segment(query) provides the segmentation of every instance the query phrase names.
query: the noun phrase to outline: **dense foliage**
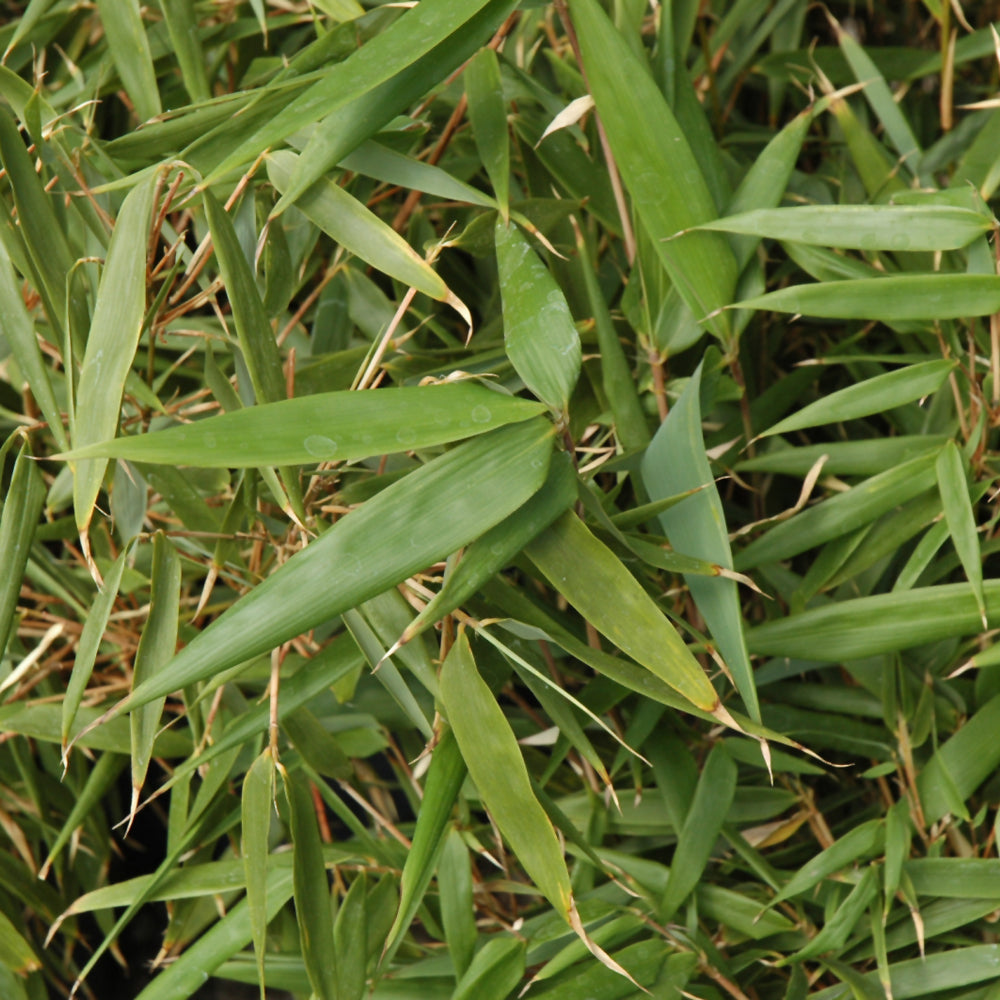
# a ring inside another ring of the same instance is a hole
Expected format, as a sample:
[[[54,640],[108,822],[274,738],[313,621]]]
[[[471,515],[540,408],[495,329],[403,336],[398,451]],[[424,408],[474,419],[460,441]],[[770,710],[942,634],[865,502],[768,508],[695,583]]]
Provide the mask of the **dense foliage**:
[[[179,1000],[226,981],[324,999],[637,997],[761,1000],[1000,997],[998,810],[1000,583],[994,497],[1000,416],[1000,260],[992,201],[1000,181],[999,41],[985,4],[730,0],[422,0],[416,5],[347,0],[33,0],[9,5],[0,33],[0,376],[4,497],[0,534],[0,997],[25,1000],[68,993]]]

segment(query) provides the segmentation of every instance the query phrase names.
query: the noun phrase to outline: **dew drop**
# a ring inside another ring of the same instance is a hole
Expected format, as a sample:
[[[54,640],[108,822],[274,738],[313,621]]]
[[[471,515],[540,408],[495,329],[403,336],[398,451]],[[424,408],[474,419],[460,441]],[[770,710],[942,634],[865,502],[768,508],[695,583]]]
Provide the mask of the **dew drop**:
[[[480,404],[473,408],[470,415],[473,422],[479,424],[484,424],[490,421],[492,415],[490,409],[484,405]]]
[[[336,453],[338,447],[337,442],[327,437],[320,435],[310,435],[304,439],[303,445],[308,454],[313,457],[322,460],[328,460],[333,458]]]

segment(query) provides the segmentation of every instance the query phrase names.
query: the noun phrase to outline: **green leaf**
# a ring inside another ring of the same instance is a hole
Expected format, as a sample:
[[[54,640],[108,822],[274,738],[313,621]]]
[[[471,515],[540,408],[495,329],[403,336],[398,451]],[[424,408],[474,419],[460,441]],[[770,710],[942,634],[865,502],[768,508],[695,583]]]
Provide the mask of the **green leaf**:
[[[205,59],[199,36],[197,17],[193,0],[159,0],[171,43],[175,53],[185,87],[192,102],[209,101],[211,93],[205,67]]]
[[[816,660],[852,660],[919,646],[950,637],[976,634],[982,627],[976,595],[968,584],[949,584],[846,600],[760,625],[748,632],[747,639],[750,652],[758,655],[795,657]],[[993,626],[1000,623],[1000,581],[987,581],[984,587],[988,621]]]
[[[318,81],[268,119],[217,166],[207,183],[243,167],[279,140],[323,120],[300,165],[290,191],[283,201],[290,205],[312,183],[409,104],[415,92],[422,93],[451,72],[478,48],[505,19],[513,4],[494,0],[469,0],[457,16],[451,0],[436,0],[412,9],[342,61],[326,68]]]
[[[307,778],[300,771],[292,774],[283,773],[283,784],[289,801],[293,850],[294,899],[303,957],[313,991],[320,1000],[338,1000],[336,967],[337,959],[334,943],[330,890],[323,855],[315,807]]]
[[[731,302],[737,276],[736,261],[724,237],[694,231],[673,241],[667,238],[717,217],[718,212],[687,138],[647,71],[595,0],[571,0],[569,7],[579,39],[590,88],[623,179],[640,218],[669,277],[696,317],[725,341],[729,335],[728,315],[716,312]]]
[[[769,905],[772,907],[785,900],[792,899],[807,892],[823,879],[832,875],[847,866],[866,859],[878,853],[884,844],[884,826],[881,820],[870,820],[853,827],[829,847],[818,853],[797,871],[785,884]]]
[[[457,979],[462,980],[473,959],[478,933],[475,920],[475,907],[471,860],[469,849],[458,830],[453,827],[448,831],[440,856],[438,881],[442,923],[446,941]]]
[[[477,953],[468,968],[458,981],[452,1000],[505,1000],[520,982],[525,968],[525,942],[514,935],[493,936]]]
[[[41,963],[30,945],[6,915],[0,911],[0,963],[7,969],[22,976],[41,968]]]
[[[503,307],[505,347],[514,368],[532,392],[555,411],[564,414],[581,369],[581,349],[579,337],[563,293],[547,268],[515,225],[498,218],[495,231],[496,247]]]
[[[62,414],[36,336],[35,324],[24,305],[20,285],[16,277],[5,244],[0,240],[0,314],[4,319],[3,333],[14,357],[40,409],[59,448],[68,450],[69,442],[64,426]]]
[[[928,452],[900,464],[793,516],[771,528],[734,557],[734,568],[739,571],[763,564],[783,560],[865,526],[897,506],[934,487],[935,477],[933,466],[937,454]]]
[[[254,950],[256,955],[261,1000],[264,1000],[264,971],[266,938],[268,918],[268,870],[269,836],[275,791],[275,762],[270,748],[266,748],[254,762],[244,778],[242,800],[243,851],[246,877],[247,895]]]
[[[218,202],[210,192],[204,191],[203,201],[216,255],[232,309],[239,345],[251,379],[257,403],[272,403],[285,399],[287,395],[279,350],[270,323],[264,310],[255,279],[229,214]]]
[[[607,547],[594,536],[573,513],[566,513],[525,548],[525,552],[551,583],[594,627],[617,646],[700,709],[711,712],[717,707],[719,699],[700,666],[668,620],[637,581]],[[614,602],[608,602],[608,594],[615,594]]]
[[[506,110],[499,64],[496,54],[492,49],[484,48],[466,65],[463,74],[468,102],[468,114],[477,148],[493,188],[504,222],[508,219],[509,205],[510,148]]]
[[[145,121],[160,114],[162,109],[149,43],[143,24],[139,0],[96,0],[106,38],[107,48],[140,120]]]
[[[361,1000],[365,993],[369,921],[367,876],[363,871],[352,883],[341,905],[334,924],[333,953],[338,956],[337,969],[337,1000]]]
[[[915,364],[853,384],[847,388],[834,392],[806,406],[762,433],[761,437],[787,433],[805,428],[843,421],[886,411],[932,394],[938,390],[949,374],[955,370],[957,363],[945,359]]]
[[[548,477],[540,490],[516,511],[471,543],[456,566],[446,573],[441,589],[407,627],[400,638],[400,642],[408,642],[432,624],[438,621],[479,592],[483,584],[510,563],[535,538],[575,501],[577,494],[577,480],[570,457],[565,453],[555,453],[552,459]]]
[[[1000,764],[1000,747],[993,734],[1000,723],[1000,695],[996,695],[983,705],[953,736],[940,746],[917,777],[917,786],[927,823],[934,823],[947,813],[954,813],[953,802],[957,795],[960,804],[964,804],[976,789]],[[911,599],[921,592],[910,592]]]
[[[357,199],[331,180],[321,178],[300,195],[296,203],[299,210],[344,248],[380,271],[438,300],[447,301],[458,309],[471,325],[468,312],[430,265],[397,233]],[[289,190],[299,157],[289,151],[282,151],[271,154],[268,159],[268,177],[280,193]]]
[[[5,494],[0,521],[0,564],[3,568],[0,578],[0,656],[2,656],[12,633],[23,576],[28,563],[32,542],[41,514],[46,492],[44,480],[25,440],[16,459],[12,476]],[[4,465],[0,458],[0,472]]]
[[[988,627],[983,586],[982,554],[980,549],[975,519],[967,482],[965,463],[955,441],[948,441],[938,456],[936,466],[939,490],[948,529],[962,565],[977,600],[984,630]]]
[[[151,176],[131,190],[123,203],[111,239],[97,297],[80,373],[71,435],[74,447],[82,449],[93,443],[114,437],[118,424],[123,393],[142,329],[146,305],[146,258],[153,203],[154,180]],[[107,464],[102,460],[83,460],[74,465],[74,504],[78,529],[83,534],[87,530]]]
[[[428,448],[484,433],[500,426],[532,418],[544,409],[539,404],[498,393],[474,384],[462,383],[382,389],[376,391],[320,393],[241,409],[145,435],[117,439],[93,445],[85,452],[71,451],[67,459],[94,456],[121,458],[142,462],[224,468],[337,461],[351,462],[381,454]]]
[[[732,569],[733,561],[722,505],[706,455],[702,431],[699,399],[702,368],[700,364],[684,391],[648,447],[642,461],[642,478],[652,501],[662,500],[690,490],[697,490],[684,501],[659,513],[658,519],[676,552]],[[730,671],[751,717],[760,721],[760,710],[745,641],[737,584],[732,579],[686,574],[685,581]]]
[[[552,426],[538,418],[481,436],[458,447],[383,490],[365,504],[344,517],[245,596],[187,645],[158,676],[114,707],[116,715],[246,661],[380,593],[473,540],[508,515],[537,490],[546,477],[551,451]]]
[[[178,551],[161,531],[154,535],[149,615],[136,651],[133,673],[133,689],[156,676],[171,659],[176,649],[178,632],[181,583],[181,566]],[[160,698],[147,703],[130,715],[132,787],[133,791],[132,810],[133,816],[149,765],[165,699]]]
[[[791,241],[827,247],[890,251],[939,251],[961,249],[991,228],[994,222],[988,215],[968,209],[943,205],[818,205],[786,208],[759,208],[701,224],[698,229],[738,233],[762,238]]]
[[[442,667],[440,681],[442,702],[462,755],[484,803],[524,870],[562,917],[568,921],[573,904],[569,877],[559,842],[551,822],[532,791],[529,776],[510,724],[478,671],[464,632],[457,639]],[[502,782],[494,780],[497,774],[505,775]]]
[[[989,315],[1000,310],[1000,276],[931,273],[896,275],[869,279],[853,279],[791,286],[738,302],[733,308],[747,308],[809,315],[824,318],[879,320],[886,322],[919,321]]]
[[[666,891],[660,905],[660,916],[663,921],[669,921],[701,880],[731,805],[736,788],[737,768],[722,744],[715,744],[705,763],[690,807],[679,835],[671,866]]]
[[[467,771],[465,763],[451,728],[444,727],[433,752],[412,842],[401,875],[399,908],[385,944],[385,954],[391,955],[416,914],[445,845],[449,820]]]
[[[828,952],[841,953],[848,938],[878,892],[877,868],[870,865],[864,871],[860,879],[836,910],[825,922],[821,930],[810,940],[808,944],[780,963],[800,962]]]

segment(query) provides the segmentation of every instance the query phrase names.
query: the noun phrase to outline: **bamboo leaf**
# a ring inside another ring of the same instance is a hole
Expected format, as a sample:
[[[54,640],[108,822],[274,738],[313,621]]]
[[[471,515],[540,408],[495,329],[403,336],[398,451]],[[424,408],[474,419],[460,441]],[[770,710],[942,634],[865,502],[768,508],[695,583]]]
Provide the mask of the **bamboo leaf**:
[[[468,112],[477,148],[492,185],[503,219],[507,222],[509,211],[509,199],[510,149],[506,109],[498,59],[493,49],[483,48],[467,65],[463,74],[468,102]]]
[[[153,557],[149,615],[136,651],[133,675],[133,689],[156,676],[171,659],[176,649],[178,632],[181,582],[180,554],[161,532],[157,532],[153,540]],[[157,699],[144,705],[130,715],[131,745],[132,803],[130,816],[134,816],[149,765],[165,699]]]
[[[242,800],[243,851],[250,922],[253,945],[256,956],[261,1000],[264,1000],[265,966],[265,951],[268,916],[268,870],[269,836],[275,791],[275,762],[270,748],[266,748],[254,762],[244,778]]]
[[[13,630],[21,584],[45,498],[45,484],[38,466],[34,460],[26,440],[18,454],[0,515],[0,566],[4,567],[0,579],[0,657],[4,653]]]
[[[1000,280],[999,276],[933,273],[896,275],[871,279],[853,279],[791,286],[738,302],[733,308],[749,308],[802,314],[824,318],[879,320],[886,322],[919,321],[989,315],[1000,310]]]
[[[330,894],[315,808],[307,779],[300,771],[292,774],[283,773],[283,782],[290,808],[291,831],[293,844],[293,870],[295,907],[304,961],[313,991],[320,1000],[337,1000],[337,955],[334,949],[334,941]]]
[[[92,445],[83,455],[120,458],[149,463],[225,468],[338,461],[351,462],[381,454],[432,447],[480,434],[534,416],[544,409],[539,404],[494,392],[469,382],[419,387],[390,388],[373,392],[336,392],[311,395],[245,408],[146,435],[115,439]],[[72,451],[64,458],[81,458],[81,451]]]
[[[539,418],[496,431],[460,446],[400,480],[346,516],[250,592],[185,647],[162,672],[113,708],[116,715],[244,662],[386,590],[473,540],[512,512],[538,489],[546,476],[551,450],[551,426]]]
[[[153,180],[151,176],[137,185],[125,198],[112,235],[100,284],[81,368],[71,434],[74,447],[82,449],[89,445],[115,436],[125,384],[141,333],[146,305],[146,251],[151,221],[153,198]],[[74,467],[74,503],[78,528],[82,534],[86,532],[104,475],[106,460],[81,460]]]
[[[758,626],[747,633],[749,652],[760,655],[797,657],[816,660],[850,660],[911,648],[946,638],[976,634],[982,627],[978,603],[970,584],[949,584],[841,601]],[[986,581],[984,591],[988,621],[993,627],[1000,622],[1000,581]]]
[[[410,850],[403,868],[400,885],[400,902],[392,927],[387,938],[383,957],[393,954],[403,934],[409,926],[419,907],[445,845],[449,820],[467,769],[452,729],[445,727],[433,752]]]
[[[503,305],[505,346],[514,368],[533,393],[555,411],[564,414],[581,369],[581,345],[565,297],[550,272],[515,225],[498,218],[495,233]]]
[[[440,590],[406,628],[401,637],[400,642],[408,642],[429,626],[460,606],[480,590],[483,584],[511,562],[535,538],[572,504],[577,494],[577,481],[569,455],[558,453],[553,456],[546,483],[523,506],[471,543],[456,566],[447,573]]]
[[[756,209],[700,224],[696,229],[720,231],[828,247],[891,251],[934,251],[955,250],[966,246],[993,226],[992,218],[980,212],[954,206],[940,205],[891,205],[823,205]]]
[[[380,271],[438,300],[447,301],[456,306],[471,325],[468,312],[430,265],[398,234],[353,196],[331,180],[318,180],[298,198],[296,203],[299,210],[344,248]],[[290,151],[274,152],[268,159],[268,176],[279,192],[286,192],[290,187],[298,158]]]
[[[643,224],[669,277],[696,317],[724,341],[729,335],[728,315],[715,313],[731,301],[737,278],[736,260],[723,237],[695,231],[673,241],[667,238],[717,217],[717,210],[698,163],[679,124],[649,74],[594,0],[572,0],[569,7],[579,39],[590,88],[624,181]]]
[[[341,905],[334,924],[333,939],[333,949],[339,960],[337,964],[337,997],[341,1000],[361,1000],[365,993],[366,970],[367,964],[369,921],[367,876],[363,873],[354,879]]]
[[[938,456],[936,466],[938,487],[949,532],[978,604],[984,629],[988,628],[983,587],[982,555],[980,549],[976,525],[966,477],[965,463],[955,441],[948,441]]]
[[[35,333],[35,325],[24,304],[19,286],[5,244],[0,240],[0,314],[4,319],[4,336],[39,407],[59,448],[66,450],[70,446],[63,423],[63,419],[48,370],[45,366]]]
[[[461,981],[471,964],[475,950],[478,933],[475,921],[475,909],[470,852],[459,831],[453,827],[447,832],[440,858],[438,880],[442,921],[446,941],[457,979]]]
[[[210,192],[204,191],[203,201],[216,255],[232,308],[238,341],[253,387],[257,403],[274,403],[287,397],[279,350],[259,294],[255,279],[228,212],[219,204]]]
[[[660,905],[661,918],[668,922],[701,879],[715,845],[732,802],[736,787],[737,767],[722,744],[716,744],[707,758],[682,828],[679,833],[666,890]]]
[[[139,0],[96,0],[106,38],[108,51],[115,65],[140,121],[145,121],[161,113],[159,94],[149,43],[143,23]]]
[[[773,527],[734,557],[734,569],[743,571],[754,566],[785,559],[865,526],[895,507],[934,487],[936,480],[933,467],[937,455],[932,452],[927,452],[870,478],[848,490],[798,513]]]
[[[765,431],[761,437],[788,433],[795,430],[853,419],[885,411],[925,397],[937,391],[956,366],[955,361],[937,360],[909,365],[892,372],[862,381],[817,400]]]
[[[722,505],[706,455],[702,433],[699,397],[702,371],[700,364],[677,403],[661,426],[647,450],[642,463],[642,478],[652,501],[662,500],[690,490],[698,491],[682,502],[659,513],[658,519],[677,553],[704,560],[731,570],[733,562]],[[736,582],[732,579],[686,574],[685,581],[731,673],[751,717],[759,722],[760,712],[752,671],[747,652]]]
[[[608,548],[589,532],[575,515],[567,512],[525,548],[525,552],[552,584],[600,633],[699,708],[710,712],[718,705],[718,697],[702,670],[673,627],[634,578]],[[609,593],[616,594],[613,606],[606,601]]]
[[[477,952],[468,968],[458,981],[452,1000],[504,1000],[515,988],[523,975],[525,967],[525,942],[512,935],[494,936]]]
[[[484,803],[527,874],[560,915],[569,923],[572,898],[569,877],[555,830],[532,791],[529,776],[510,725],[489,689],[480,676],[464,632],[457,639],[442,667],[440,682],[442,702],[463,758]],[[497,772],[505,775],[503,783],[492,780]]]

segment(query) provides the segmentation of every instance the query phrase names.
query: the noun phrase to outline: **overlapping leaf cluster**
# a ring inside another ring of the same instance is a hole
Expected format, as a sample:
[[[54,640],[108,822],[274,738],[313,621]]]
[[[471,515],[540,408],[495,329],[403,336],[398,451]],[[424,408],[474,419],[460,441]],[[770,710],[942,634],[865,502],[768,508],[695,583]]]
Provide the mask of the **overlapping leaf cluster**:
[[[209,977],[320,998],[688,997],[766,1000],[1000,996],[997,861],[1000,591],[994,497],[1000,411],[1000,281],[992,201],[1000,181],[1000,109],[994,95],[1000,41],[986,16],[950,3],[809,6],[806,0],[425,1],[415,4],[31,0],[0,28],[0,312],[4,486],[0,533],[0,996],[27,1000],[73,988],[163,1000],[195,996]],[[136,917],[165,918],[167,927],[137,969]],[[142,828],[147,875],[126,871]]]

